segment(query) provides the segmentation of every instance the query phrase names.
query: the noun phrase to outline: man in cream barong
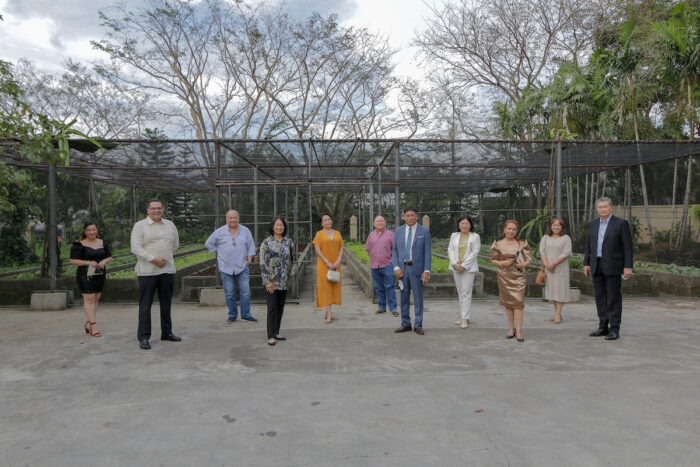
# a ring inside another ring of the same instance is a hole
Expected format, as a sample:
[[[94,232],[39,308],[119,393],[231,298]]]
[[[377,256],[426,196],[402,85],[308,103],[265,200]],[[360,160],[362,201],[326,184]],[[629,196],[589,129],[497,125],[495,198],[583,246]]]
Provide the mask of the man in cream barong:
[[[151,334],[151,306],[157,290],[159,299],[161,323],[161,340],[177,342],[182,339],[172,333],[171,310],[171,304],[174,286],[175,270],[173,254],[179,247],[179,238],[177,229],[172,222],[163,218],[163,206],[160,200],[153,199],[148,202],[147,217],[134,225],[131,235],[131,251],[137,258],[135,272],[138,278],[139,296],[139,320],[137,336],[140,348],[146,350],[151,348],[149,341]]]

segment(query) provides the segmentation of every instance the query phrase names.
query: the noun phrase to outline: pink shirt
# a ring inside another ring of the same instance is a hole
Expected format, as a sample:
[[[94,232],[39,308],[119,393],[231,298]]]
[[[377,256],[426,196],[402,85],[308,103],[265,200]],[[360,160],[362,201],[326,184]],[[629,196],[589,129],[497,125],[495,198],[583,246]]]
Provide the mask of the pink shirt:
[[[370,233],[366,242],[366,250],[370,256],[370,267],[375,269],[378,268],[382,268],[392,264],[392,251],[394,239],[394,234],[392,231],[385,229],[381,235],[375,230]]]

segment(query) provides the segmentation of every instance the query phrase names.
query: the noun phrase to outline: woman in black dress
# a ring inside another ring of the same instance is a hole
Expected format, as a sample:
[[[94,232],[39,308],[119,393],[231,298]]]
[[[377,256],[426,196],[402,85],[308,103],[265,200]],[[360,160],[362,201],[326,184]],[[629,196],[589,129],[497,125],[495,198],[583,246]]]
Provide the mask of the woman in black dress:
[[[98,230],[95,222],[87,222],[84,226],[80,241],[74,241],[70,253],[70,264],[77,266],[76,279],[83,296],[84,311],[86,315],[85,332],[94,337],[102,337],[97,327],[95,319],[99,300],[104,285],[106,273],[105,265],[113,260],[108,243],[102,239],[98,238]]]

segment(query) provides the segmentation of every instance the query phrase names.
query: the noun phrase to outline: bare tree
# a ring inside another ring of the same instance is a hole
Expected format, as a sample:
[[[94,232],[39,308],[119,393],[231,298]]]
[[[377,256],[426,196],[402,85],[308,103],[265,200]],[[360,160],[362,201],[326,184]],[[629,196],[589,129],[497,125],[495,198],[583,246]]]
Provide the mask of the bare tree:
[[[414,42],[420,48],[425,59],[448,75],[452,84],[466,86],[483,86],[503,94],[513,103],[522,99],[522,90],[537,84],[543,77],[552,72],[553,58],[574,58],[589,45],[590,39],[578,39],[581,30],[589,24],[581,19],[586,11],[583,7],[587,2],[572,0],[495,0],[491,2],[482,2],[475,0],[445,0],[441,5],[431,7],[432,16],[427,19],[427,28],[416,35]]]
[[[92,42],[93,47],[110,55],[110,62],[101,64],[101,70],[107,75],[126,83],[147,89],[184,104],[180,117],[185,119],[192,127],[197,138],[222,138],[242,113],[240,108],[234,108],[232,102],[241,91],[232,77],[223,72],[222,65],[215,55],[214,41],[216,34],[216,23],[210,19],[222,14],[234,14],[234,11],[221,2],[214,1],[197,5],[181,0],[149,0],[144,6],[132,11],[123,4],[100,12],[102,23],[108,30],[106,39]],[[208,163],[214,164],[214,154],[209,144],[202,144],[202,153]]]

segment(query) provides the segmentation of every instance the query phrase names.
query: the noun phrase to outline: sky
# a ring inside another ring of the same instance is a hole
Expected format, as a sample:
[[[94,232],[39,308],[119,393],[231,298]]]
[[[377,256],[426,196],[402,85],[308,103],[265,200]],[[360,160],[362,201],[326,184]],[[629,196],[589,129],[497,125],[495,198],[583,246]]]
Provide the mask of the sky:
[[[13,63],[23,57],[31,60],[41,69],[48,72],[58,71],[65,60],[71,58],[86,62],[100,58],[99,54],[91,48],[90,41],[102,39],[106,31],[100,25],[98,10],[115,4],[121,0],[0,0],[0,14],[4,19],[0,24],[0,58]],[[314,11],[324,14],[336,14],[340,23],[347,26],[364,27],[388,37],[390,45],[399,51],[396,57],[398,75],[417,76],[416,49],[409,46],[415,30],[421,28],[424,19],[430,12],[428,4],[421,0],[287,0],[287,8],[291,14],[301,17],[307,17]],[[137,0],[125,0],[125,4],[137,7],[145,2]],[[434,0],[426,0],[432,4]]]

